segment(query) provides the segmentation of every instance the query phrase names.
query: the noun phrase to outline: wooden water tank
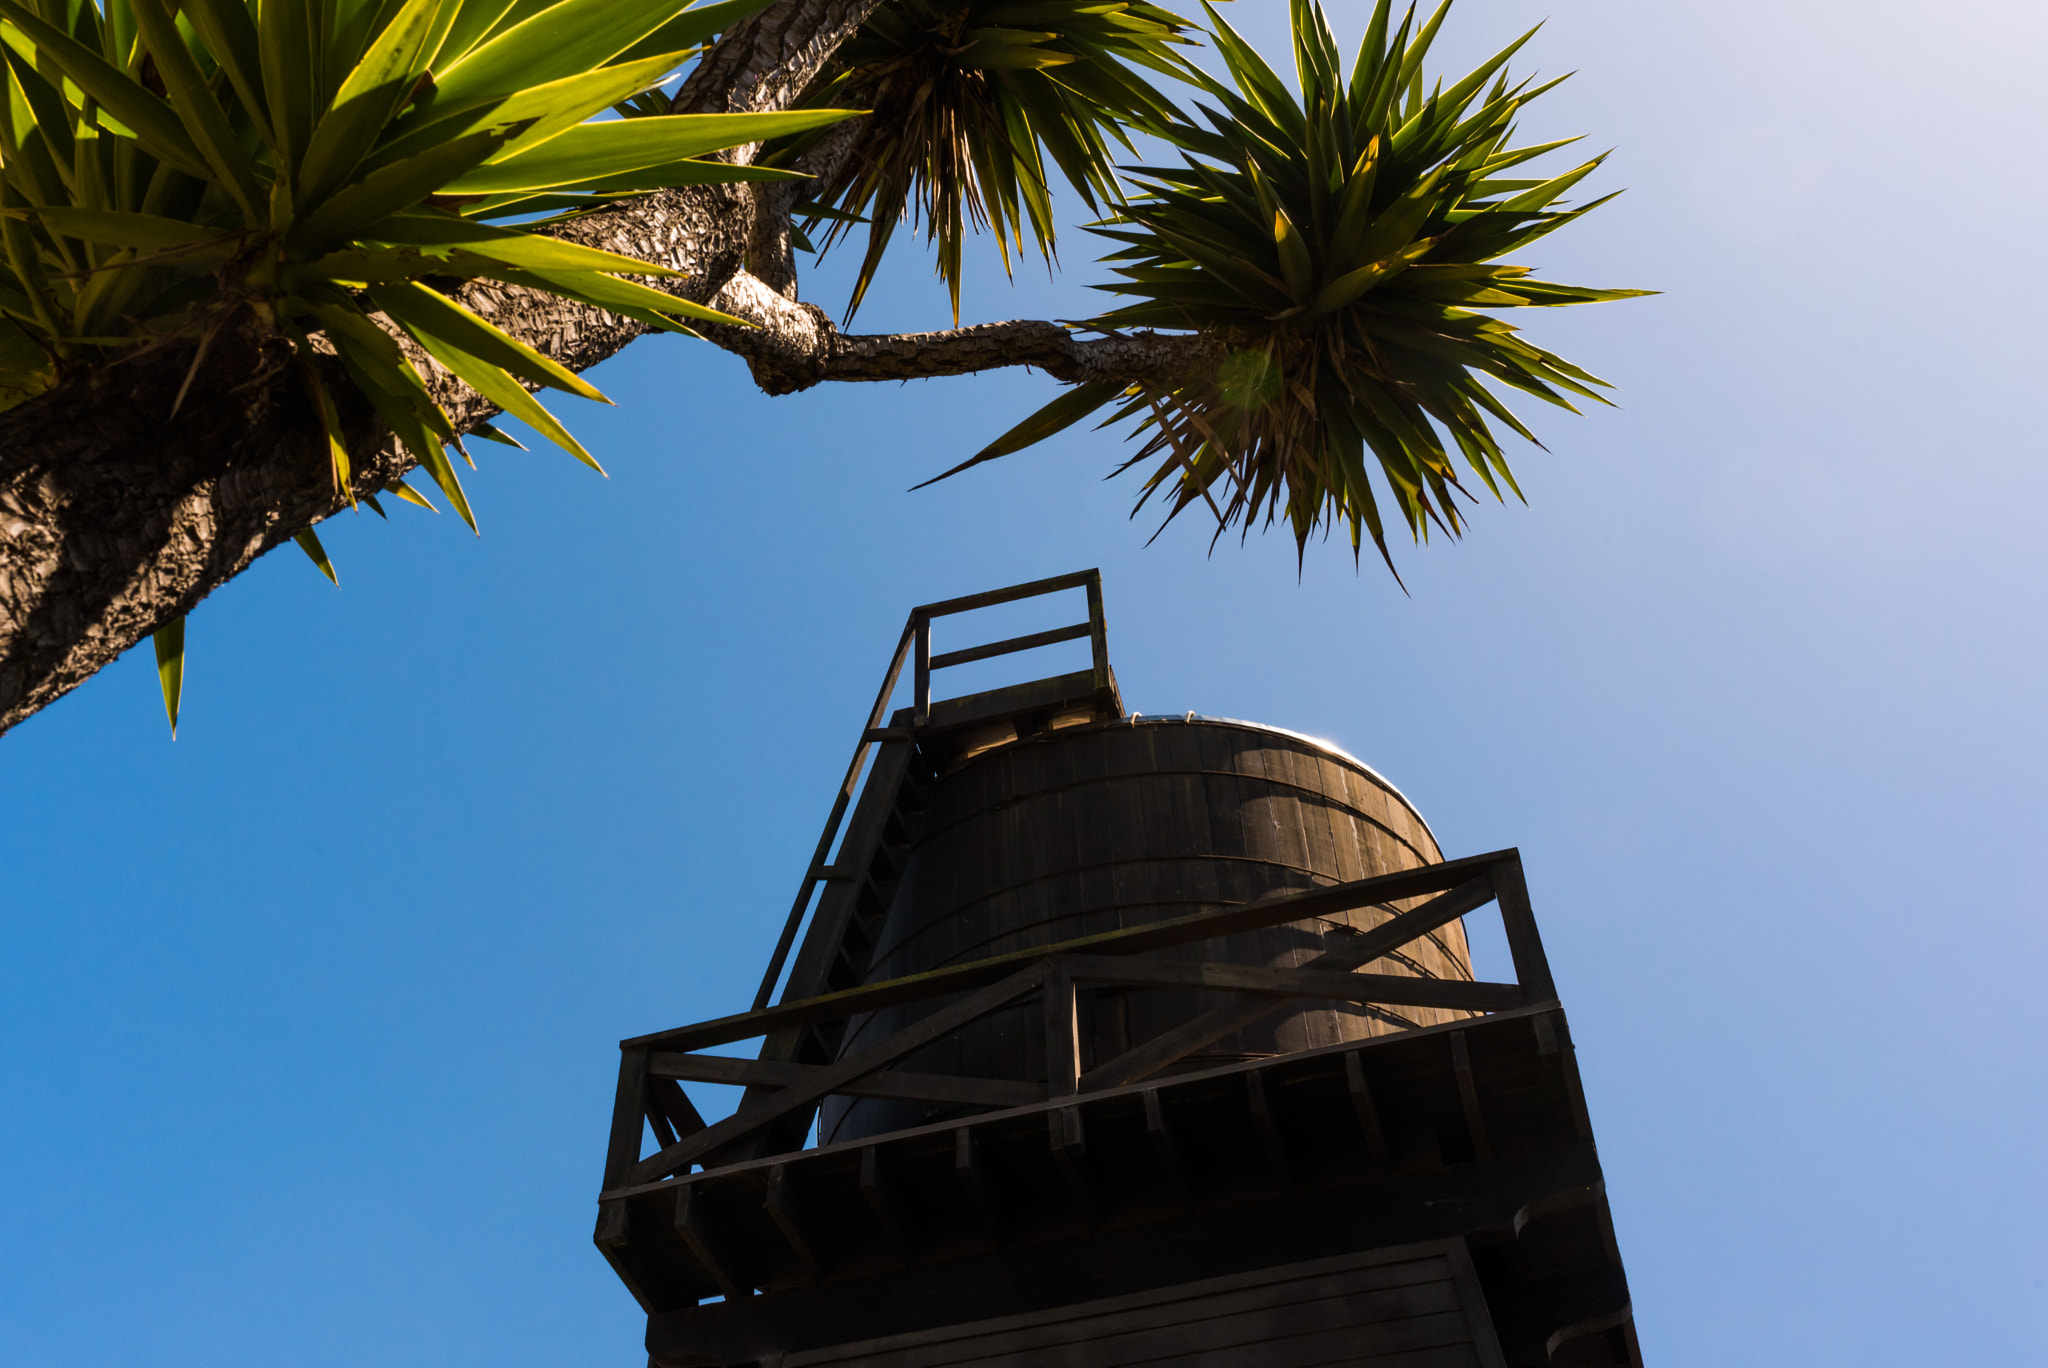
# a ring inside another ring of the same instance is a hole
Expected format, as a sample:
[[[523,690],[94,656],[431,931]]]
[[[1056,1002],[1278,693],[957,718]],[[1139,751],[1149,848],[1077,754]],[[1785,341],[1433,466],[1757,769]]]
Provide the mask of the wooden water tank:
[[[874,982],[1072,938],[1441,861],[1430,829],[1402,795],[1367,766],[1329,745],[1278,728],[1192,715],[1169,718],[1138,717],[1053,731],[954,761],[931,788],[867,977]],[[1269,1056],[1447,1021],[1465,1012],[1298,1002],[1182,1061],[1180,1071]],[[1046,1078],[1041,1006],[1035,1001],[988,1018],[904,1061],[905,1070],[1036,1081]],[[1224,998],[1190,990],[1083,988],[1079,1000],[1083,1070],[1199,1014]],[[1391,906],[1296,923],[1187,948],[1182,958],[1294,968],[1394,915]],[[834,1097],[820,1113],[818,1144],[845,1141],[945,1119],[951,1111],[925,1103]],[[1472,979],[1462,925],[1454,922],[1400,953],[1365,966],[1374,972]],[[850,1054],[944,1004],[920,1003],[856,1019],[840,1048]]]

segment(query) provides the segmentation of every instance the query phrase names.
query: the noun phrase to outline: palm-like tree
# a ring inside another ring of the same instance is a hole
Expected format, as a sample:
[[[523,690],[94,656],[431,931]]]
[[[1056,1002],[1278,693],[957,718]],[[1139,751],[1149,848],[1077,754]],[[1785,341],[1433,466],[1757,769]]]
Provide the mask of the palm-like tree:
[[[1298,542],[1333,526],[1387,554],[1386,499],[1416,536],[1460,530],[1461,468],[1497,494],[1515,487],[1494,426],[1531,438],[1497,393],[1502,385],[1569,407],[1602,382],[1524,340],[1494,312],[1631,295],[1538,282],[1500,258],[1585,211],[1561,199],[1599,160],[1555,176],[1510,174],[1557,143],[1511,147],[1515,115],[1541,92],[1504,74],[1514,47],[1447,87],[1423,68],[1445,10],[1419,23],[1382,0],[1348,72],[1321,9],[1293,0],[1296,93],[1210,8],[1202,25],[1143,0],[222,0],[0,0],[0,510],[0,728],[28,715],[154,633],[174,719],[186,612],[270,547],[294,539],[333,577],[315,522],[386,494],[426,504],[403,476],[420,466],[474,526],[451,455],[506,413],[596,466],[532,390],[600,397],[578,373],[650,329],[690,331],[747,358],[764,389],[1036,365],[1071,388],[966,464],[1015,451],[1093,413],[1131,424],[1148,471],[1137,502],[1211,509],[1220,532],[1285,520]],[[1118,305],[1085,322],[957,326],[964,234],[987,227],[1010,259],[1032,245],[1051,261],[1057,192],[1099,213]],[[955,328],[874,338],[843,333],[797,295],[796,251],[833,248],[854,222],[870,226],[849,318],[905,218],[931,236],[954,299]],[[1205,38],[1223,63],[1216,77],[1188,55]]]

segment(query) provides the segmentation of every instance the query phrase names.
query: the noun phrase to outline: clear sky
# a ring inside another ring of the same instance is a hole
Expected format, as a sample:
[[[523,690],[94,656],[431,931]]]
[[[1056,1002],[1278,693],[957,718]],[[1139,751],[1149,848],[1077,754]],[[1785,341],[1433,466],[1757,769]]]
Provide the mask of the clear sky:
[[[1560,280],[1667,292],[1530,320],[1533,337],[1620,384],[1620,410],[1535,416],[1552,450],[1519,457],[1530,506],[1480,507],[1467,541],[1400,553],[1410,595],[1336,545],[1312,545],[1300,577],[1284,536],[1208,548],[1192,518],[1148,547],[1114,435],[1078,433],[933,489],[908,494],[1054,392],[1028,374],[760,397],[736,360],[688,341],[646,340],[595,373],[620,407],[564,412],[612,473],[487,446],[471,488],[485,535],[411,509],[327,524],[339,593],[288,547],[193,614],[184,726],[168,740],[145,647],[0,743],[0,1362],[23,1367],[527,1368],[638,1364],[642,1317],[589,1243],[619,1037],[743,1008],[909,605],[1090,565],[1104,569],[1114,663],[1130,707],[1250,718],[1333,738],[1405,789],[1454,855],[1518,844],[1579,1050],[1646,1356],[1654,1365],[2048,1363],[2044,1062],[2043,535],[2048,485],[2034,410],[2042,352],[2042,11],[2014,3],[1462,1],[1444,45],[1460,61],[1547,16],[1521,67],[1582,73],[1531,110],[1525,131],[1618,149],[1593,186],[1630,192],[1527,257]],[[1074,232],[1062,281],[981,273],[964,300],[969,320],[1089,313],[1092,249]],[[886,273],[863,327],[944,327],[943,294],[913,254]],[[1280,56],[1276,0],[1239,0],[1233,14]],[[845,275],[826,272],[809,296],[837,310]],[[1366,7],[1340,4],[1336,25],[1355,39]]]

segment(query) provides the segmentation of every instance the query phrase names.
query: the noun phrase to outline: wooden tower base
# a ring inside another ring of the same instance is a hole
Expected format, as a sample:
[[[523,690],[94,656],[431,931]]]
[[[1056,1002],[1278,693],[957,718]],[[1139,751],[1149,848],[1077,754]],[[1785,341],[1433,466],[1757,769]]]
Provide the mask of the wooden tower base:
[[[1088,574],[916,611],[753,1011],[625,1041],[595,1242],[647,1313],[652,1368],[1136,1368],[1137,1364],[1225,1368],[1535,1368],[1640,1368],[1627,1288],[1572,1046],[1513,849],[1130,925],[875,982],[868,958],[916,812],[917,766],[995,718],[1013,735],[1122,716],[1102,644],[1099,584]],[[1441,1023],[1192,1070],[1206,1046],[1267,1017],[1310,1004],[1429,1012]],[[943,657],[929,655],[929,617],[1048,589],[1088,587],[1091,624]],[[1086,634],[1095,642],[1095,671],[974,699],[931,704],[927,669]],[[1489,905],[1497,907],[1516,972],[1511,984],[1418,975],[1402,949]],[[931,1071],[932,1047],[988,1021],[1040,1023],[1043,1078],[989,1077]],[[1194,1014],[1150,1038],[1105,1049],[1078,1006],[1102,991],[1179,993]],[[1201,959],[1240,936],[1318,919],[1344,920],[1344,933],[1292,967]],[[928,1123],[810,1148],[821,1101],[832,1098],[918,1103]],[[678,1081],[736,1084],[747,1090],[735,1115],[707,1125]],[[920,662],[917,705],[881,725],[897,673],[913,643]],[[825,887],[782,1004],[766,1005],[816,887]],[[758,1059],[705,1053],[759,1037]],[[871,744],[883,748],[865,788],[855,783]],[[835,863],[826,860],[847,812],[853,815]]]

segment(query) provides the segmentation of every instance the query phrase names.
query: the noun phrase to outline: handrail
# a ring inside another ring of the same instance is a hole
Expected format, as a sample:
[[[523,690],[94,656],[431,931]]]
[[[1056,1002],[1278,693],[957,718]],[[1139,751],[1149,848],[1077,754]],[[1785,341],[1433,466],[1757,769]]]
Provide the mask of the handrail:
[[[1066,1001],[1075,981],[1203,988],[1232,994],[1230,1000],[1081,1074],[1073,1011],[1048,1011],[1048,1057],[1073,1064],[1047,1087],[1061,1097],[1123,1086],[1160,1070],[1292,998],[1315,997],[1493,1013],[1555,999],[1555,992],[1528,900],[1518,850],[1510,849],[1078,938],[752,1011],[622,1041],[622,1076],[606,1190],[652,1181],[698,1162],[835,1092],[876,1095],[944,1095],[996,1104],[1015,1100],[974,1082],[909,1074],[878,1090],[864,1082],[944,1035],[1027,995],[1044,994]],[[1137,957],[1273,925],[1432,894],[1436,895],[1293,969]],[[1353,971],[1491,901],[1498,904],[1516,973],[1513,984],[1439,980]],[[814,1065],[690,1056],[687,1052],[943,996],[953,1002],[836,1062]],[[729,1119],[679,1135],[646,1159],[638,1158],[637,1129],[651,1079],[694,1076],[767,1086],[774,1091]]]
[[[1085,637],[1090,638],[1094,688],[1107,689],[1109,678],[1100,570],[1091,569],[912,608],[890,665],[754,999],[754,1010],[767,1008],[819,884],[831,878],[853,876],[827,861],[860,784],[873,745],[879,742],[914,739],[915,730],[929,723],[932,671]],[[932,657],[930,635],[932,619],[1077,588],[1086,589],[1089,613],[1088,623],[1014,638]],[[908,657],[914,652],[914,695],[912,723],[908,733],[885,727],[889,705]]]
[[[1094,688],[1102,689],[1108,686],[1108,664],[1100,569],[1092,569],[917,607],[911,613],[912,628],[917,632],[913,728],[928,725],[931,706],[931,675],[933,671],[1088,636],[1091,642],[1091,665]],[[1077,588],[1086,589],[1089,617],[1086,623],[1024,636],[934,657],[931,653],[930,631],[933,619]]]

